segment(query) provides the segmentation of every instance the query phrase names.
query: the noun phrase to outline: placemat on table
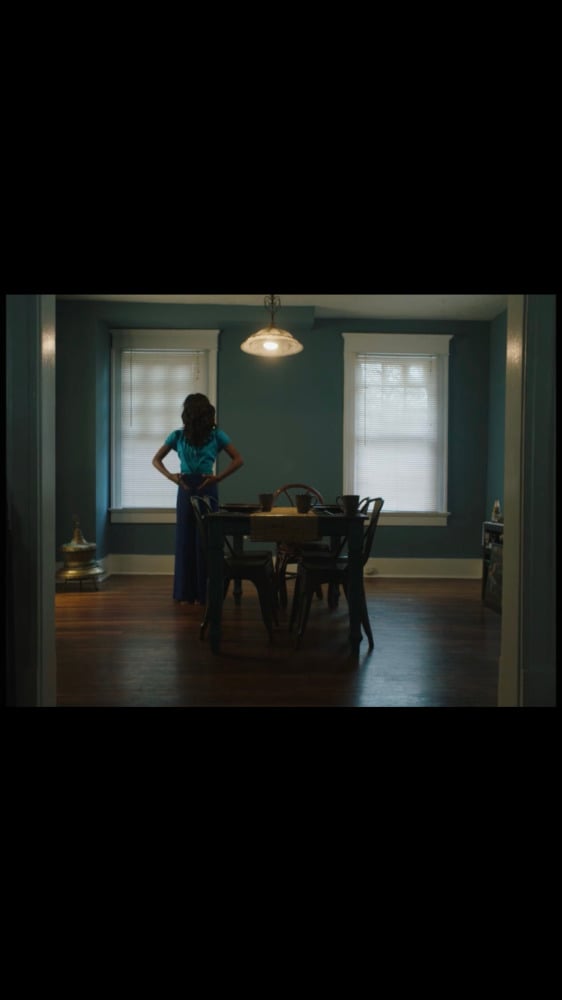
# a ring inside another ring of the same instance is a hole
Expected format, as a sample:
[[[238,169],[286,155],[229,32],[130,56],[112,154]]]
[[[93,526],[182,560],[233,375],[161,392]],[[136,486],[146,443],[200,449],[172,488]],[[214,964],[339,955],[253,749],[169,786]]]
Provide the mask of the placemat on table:
[[[295,508],[285,507],[278,507],[269,512],[259,512],[250,515],[250,540],[256,541],[303,542],[319,540],[320,536],[320,529],[318,517],[311,511],[306,514],[299,514]]]

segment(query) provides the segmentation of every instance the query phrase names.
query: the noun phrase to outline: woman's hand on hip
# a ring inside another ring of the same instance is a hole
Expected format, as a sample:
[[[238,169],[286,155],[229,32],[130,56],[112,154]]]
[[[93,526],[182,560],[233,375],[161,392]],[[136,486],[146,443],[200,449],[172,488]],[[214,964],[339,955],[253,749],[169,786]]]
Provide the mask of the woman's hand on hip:
[[[209,486],[218,484],[219,481],[217,475],[210,474],[205,477],[201,483],[200,486],[201,489],[207,488]]]

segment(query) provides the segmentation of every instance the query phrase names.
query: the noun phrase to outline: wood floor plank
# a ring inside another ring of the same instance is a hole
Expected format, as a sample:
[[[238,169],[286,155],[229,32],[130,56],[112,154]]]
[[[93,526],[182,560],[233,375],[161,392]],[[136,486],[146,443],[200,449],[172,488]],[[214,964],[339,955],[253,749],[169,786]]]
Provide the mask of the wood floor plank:
[[[314,599],[301,649],[294,650],[295,635],[287,629],[289,611],[282,613],[271,645],[261,618],[255,590],[247,584],[239,607],[229,592],[224,604],[221,652],[213,655],[208,639],[199,640],[202,607],[176,604],[172,598],[170,576],[114,576],[106,580],[97,591],[58,592],[56,598],[57,698],[58,706],[113,707],[491,707],[496,706],[501,623],[499,614],[481,604],[479,580],[366,580],[367,599],[376,648],[369,652],[366,639],[362,640],[358,663],[350,657],[347,639],[347,605],[342,595],[339,607],[331,613],[325,603]]]

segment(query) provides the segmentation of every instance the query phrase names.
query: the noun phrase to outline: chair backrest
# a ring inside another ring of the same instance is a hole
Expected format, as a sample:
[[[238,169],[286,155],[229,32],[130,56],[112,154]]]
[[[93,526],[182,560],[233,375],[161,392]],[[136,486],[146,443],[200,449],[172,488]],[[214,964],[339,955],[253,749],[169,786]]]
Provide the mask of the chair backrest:
[[[359,504],[358,513],[364,515],[368,514],[370,505],[374,505],[369,518],[369,522],[364,532],[363,547],[363,564],[364,566],[370,555],[380,512],[384,503],[383,498],[372,498],[366,497],[361,500]],[[343,557],[342,554],[347,547],[348,543],[347,534],[341,540],[340,544],[335,553],[335,558],[347,558],[347,555]]]
[[[205,522],[205,518],[208,514],[213,512],[213,505],[211,497],[200,495],[193,495],[190,499],[195,516],[205,555],[207,554],[207,534]]]
[[[379,518],[380,513],[384,503],[383,498],[376,498],[373,502],[373,507],[368,525],[365,532],[363,544],[363,565],[365,565],[370,556],[371,551]]]
[[[375,503],[375,498],[365,497],[359,501],[358,509],[358,513],[367,514],[371,505]]]
[[[202,542],[203,549],[205,557],[207,557],[207,533],[205,519],[208,514],[217,512],[219,508],[218,501],[213,497],[206,495],[193,495],[191,498],[191,504],[194,511],[198,528]],[[225,547],[231,556],[235,554],[234,549],[225,535],[224,539]]]
[[[314,487],[301,483],[290,483],[282,486],[275,490],[273,496],[273,500],[274,506],[279,496],[285,496],[288,500],[291,507],[296,507],[296,500],[295,498],[297,493],[307,493],[319,503],[323,505],[324,501],[323,497]]]

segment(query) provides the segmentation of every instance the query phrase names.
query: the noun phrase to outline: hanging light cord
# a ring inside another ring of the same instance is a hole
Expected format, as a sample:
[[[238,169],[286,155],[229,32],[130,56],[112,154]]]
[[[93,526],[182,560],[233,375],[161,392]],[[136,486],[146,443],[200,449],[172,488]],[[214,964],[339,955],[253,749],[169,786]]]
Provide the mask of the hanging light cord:
[[[265,307],[269,309],[271,313],[271,321],[270,326],[273,327],[274,325],[274,316],[276,312],[280,305],[280,298],[272,294],[265,297],[264,302]]]

